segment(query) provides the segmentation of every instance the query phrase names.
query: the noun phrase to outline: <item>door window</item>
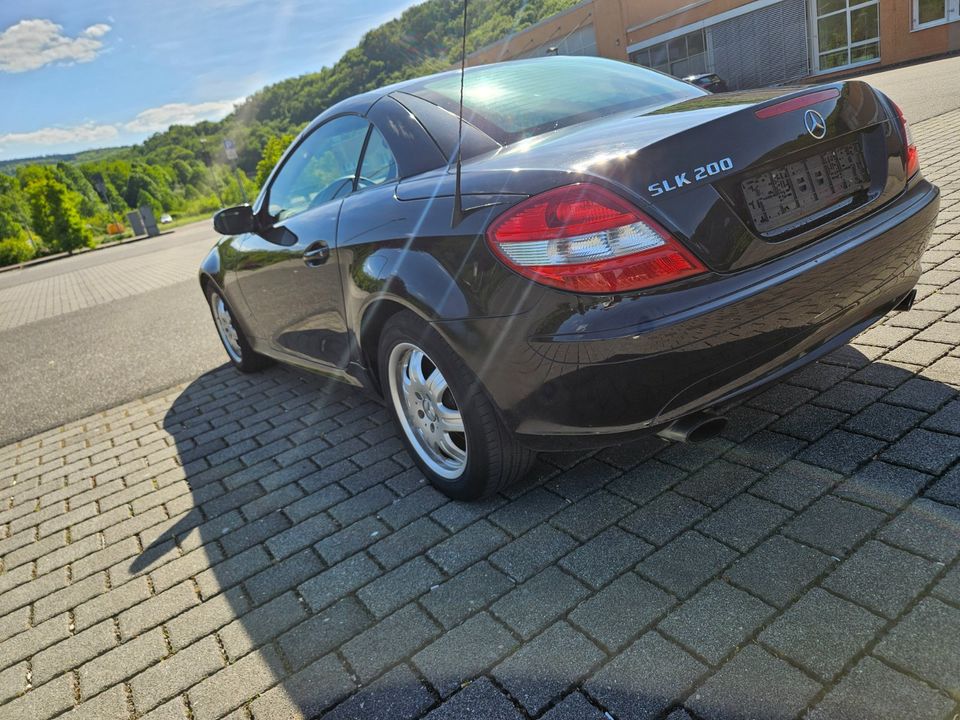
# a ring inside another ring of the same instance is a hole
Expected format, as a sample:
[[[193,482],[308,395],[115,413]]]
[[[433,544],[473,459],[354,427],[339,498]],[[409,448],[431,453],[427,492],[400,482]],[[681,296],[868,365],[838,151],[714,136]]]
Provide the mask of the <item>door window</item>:
[[[877,61],[880,57],[879,26],[879,0],[813,0],[816,20],[818,54],[817,58],[819,71],[828,71],[854,65]]]
[[[380,184],[397,178],[398,174],[396,161],[390,149],[381,133],[373,126],[368,140],[358,181],[358,189]]]
[[[277,174],[270,188],[268,196],[268,213],[277,220],[283,220],[320,204],[345,195],[352,192],[362,149],[370,125],[366,120],[357,116],[343,116],[329,121],[312,132],[291,154]]]

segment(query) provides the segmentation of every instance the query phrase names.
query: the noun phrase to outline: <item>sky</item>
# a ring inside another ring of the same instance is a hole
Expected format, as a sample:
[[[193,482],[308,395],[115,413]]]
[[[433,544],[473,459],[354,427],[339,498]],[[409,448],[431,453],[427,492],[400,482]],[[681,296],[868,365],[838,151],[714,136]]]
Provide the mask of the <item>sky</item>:
[[[365,33],[423,0],[5,0],[0,3],[0,160],[136,143],[171,125],[221,119],[241,100],[267,84],[330,66]]]

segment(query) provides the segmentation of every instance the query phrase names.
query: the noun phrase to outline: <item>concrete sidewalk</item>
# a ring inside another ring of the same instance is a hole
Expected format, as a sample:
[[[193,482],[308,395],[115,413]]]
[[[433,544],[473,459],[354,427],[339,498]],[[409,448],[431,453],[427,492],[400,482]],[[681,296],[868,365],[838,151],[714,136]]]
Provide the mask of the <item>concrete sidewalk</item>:
[[[351,390],[277,368],[252,378],[222,367],[183,385],[0,448],[0,718],[378,718],[621,718],[953,718],[960,710],[960,118],[956,111],[915,126],[926,174],[943,189],[942,214],[926,260],[916,309],[891,316],[850,345],[736,408],[724,437],[699,446],[672,446],[656,439],[592,454],[544,455],[529,481],[481,504],[453,503],[431,489],[413,468],[382,407]]]

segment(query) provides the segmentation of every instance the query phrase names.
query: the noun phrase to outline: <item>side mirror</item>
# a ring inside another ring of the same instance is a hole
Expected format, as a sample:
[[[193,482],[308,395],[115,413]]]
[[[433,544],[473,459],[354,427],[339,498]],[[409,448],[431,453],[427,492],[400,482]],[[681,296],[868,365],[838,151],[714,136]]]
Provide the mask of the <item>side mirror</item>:
[[[218,233],[224,235],[235,235],[253,232],[256,226],[255,217],[249,204],[241,205],[221,210],[214,215],[213,222],[214,230]]]

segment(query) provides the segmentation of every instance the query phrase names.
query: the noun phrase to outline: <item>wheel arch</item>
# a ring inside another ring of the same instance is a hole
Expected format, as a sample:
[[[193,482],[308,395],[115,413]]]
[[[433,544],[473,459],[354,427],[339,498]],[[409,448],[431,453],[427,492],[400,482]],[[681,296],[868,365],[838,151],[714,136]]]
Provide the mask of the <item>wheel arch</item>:
[[[378,393],[382,395],[379,362],[379,341],[384,328],[389,319],[400,312],[409,311],[421,318],[425,322],[430,322],[415,306],[392,295],[386,295],[371,299],[361,310],[358,337],[360,354],[373,380]]]
[[[201,289],[206,296],[208,289],[212,284],[215,287],[219,287],[215,279],[205,271],[201,271],[199,274],[199,281]]]
[[[220,254],[220,243],[217,243],[207,254],[201,262],[199,270],[199,279],[202,290],[206,291],[208,282],[213,281],[218,286],[222,285],[218,280],[222,275],[222,264]]]
[[[201,268],[198,279],[205,303],[209,306],[209,291],[214,290],[223,297],[230,307],[235,322],[243,331],[254,349],[264,355],[270,355],[269,351],[261,346],[246,318],[237,309],[225,292],[223,278],[220,273],[210,273],[205,264]]]

